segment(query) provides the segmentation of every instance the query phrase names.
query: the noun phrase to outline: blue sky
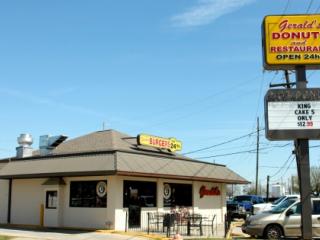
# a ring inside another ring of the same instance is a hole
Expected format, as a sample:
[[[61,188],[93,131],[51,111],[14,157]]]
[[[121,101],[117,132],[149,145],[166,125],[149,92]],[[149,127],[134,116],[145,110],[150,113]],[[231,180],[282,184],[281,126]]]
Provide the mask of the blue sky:
[[[0,83],[1,114],[0,157],[15,155],[16,139],[20,133],[30,132],[35,139],[34,148],[38,145],[39,136],[45,134],[65,134],[72,138],[94,131],[101,130],[105,121],[105,126],[135,136],[142,132],[167,137],[173,136],[183,141],[183,153],[213,145],[251,133],[256,127],[256,118],[260,117],[261,128],[264,128],[263,97],[270,83],[284,82],[282,72],[267,71],[263,73],[261,47],[261,23],[264,16],[272,14],[314,13],[320,9],[320,2],[307,0],[230,0],[148,1],[144,0],[130,1],[85,1],[81,0],[59,1],[18,1],[14,0],[0,2]],[[263,185],[267,176],[277,174],[277,167],[285,166],[271,181],[276,182],[296,173],[294,161],[289,160],[284,166],[292,150],[291,142],[270,142],[265,139],[262,131],[260,163],[260,180]],[[251,181],[255,181],[255,153],[244,153],[208,159],[206,160],[224,164]],[[234,142],[190,155],[197,158],[255,149],[256,136],[252,135]],[[318,87],[318,71],[308,71],[309,86]],[[311,165],[320,165],[319,148],[312,148],[311,153]],[[319,144],[314,140],[310,145]]]

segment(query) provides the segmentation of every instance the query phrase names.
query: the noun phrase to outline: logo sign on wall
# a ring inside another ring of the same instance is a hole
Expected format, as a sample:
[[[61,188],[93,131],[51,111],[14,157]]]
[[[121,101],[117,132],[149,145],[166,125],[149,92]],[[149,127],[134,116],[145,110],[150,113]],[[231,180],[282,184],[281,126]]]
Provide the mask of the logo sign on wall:
[[[164,149],[171,151],[171,152],[180,151],[182,150],[182,142],[174,138],[164,138],[150,135],[144,134],[139,134],[137,138],[138,142],[139,145],[143,145],[157,148]]]
[[[200,198],[203,198],[205,196],[217,196],[221,194],[219,188],[217,187],[212,187],[211,189],[207,189],[204,185],[202,185],[199,191]]]
[[[274,89],[268,91],[265,97],[265,107],[266,135],[269,140],[278,140],[307,139],[320,139],[320,88],[310,88],[308,89]]]
[[[298,65],[305,65],[307,69],[316,69],[320,68],[320,46],[319,42],[320,36],[320,15],[284,15],[280,16],[266,16],[263,21],[262,30],[264,61],[264,68],[268,70],[285,69],[293,69]]]
[[[168,200],[169,198],[170,200],[171,194],[171,186],[168,184],[164,184],[164,191],[163,195],[164,199]]]
[[[101,198],[105,196],[107,192],[107,186],[106,182],[102,181],[101,181],[97,183],[96,187],[96,191],[97,195]]]

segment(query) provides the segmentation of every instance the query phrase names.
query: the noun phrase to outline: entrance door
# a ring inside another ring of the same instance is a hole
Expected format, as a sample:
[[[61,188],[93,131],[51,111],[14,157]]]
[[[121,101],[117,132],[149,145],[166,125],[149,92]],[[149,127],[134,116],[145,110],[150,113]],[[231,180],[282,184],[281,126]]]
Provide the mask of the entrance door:
[[[46,190],[45,191],[45,196],[44,215],[44,226],[49,227],[57,227],[59,226],[58,221],[58,208],[59,204],[58,197],[58,189],[48,189]]]
[[[141,224],[141,207],[138,205],[129,205],[128,211],[129,213],[129,228],[140,228]]]

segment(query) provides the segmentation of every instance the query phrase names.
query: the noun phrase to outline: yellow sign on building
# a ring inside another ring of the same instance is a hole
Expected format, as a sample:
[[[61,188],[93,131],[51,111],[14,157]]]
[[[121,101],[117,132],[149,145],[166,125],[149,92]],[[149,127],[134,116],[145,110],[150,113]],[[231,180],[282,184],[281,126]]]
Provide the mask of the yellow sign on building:
[[[298,65],[305,65],[307,69],[316,69],[320,67],[320,15],[285,15],[281,16],[266,16],[264,19],[262,29],[263,34],[264,62],[264,68],[268,70],[279,69],[293,69]]]
[[[182,142],[174,138],[164,138],[150,135],[144,134],[139,134],[137,138],[138,142],[139,145],[143,145],[153,147],[162,149],[166,149],[172,152],[178,151],[182,150]]]

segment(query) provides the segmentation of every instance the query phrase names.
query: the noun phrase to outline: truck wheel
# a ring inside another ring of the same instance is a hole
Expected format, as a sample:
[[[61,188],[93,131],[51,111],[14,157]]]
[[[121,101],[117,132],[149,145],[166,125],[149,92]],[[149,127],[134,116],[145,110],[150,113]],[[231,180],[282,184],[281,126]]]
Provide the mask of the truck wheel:
[[[265,230],[265,236],[263,236],[267,239],[281,239],[281,237],[283,234],[281,227],[277,225],[269,225]]]

